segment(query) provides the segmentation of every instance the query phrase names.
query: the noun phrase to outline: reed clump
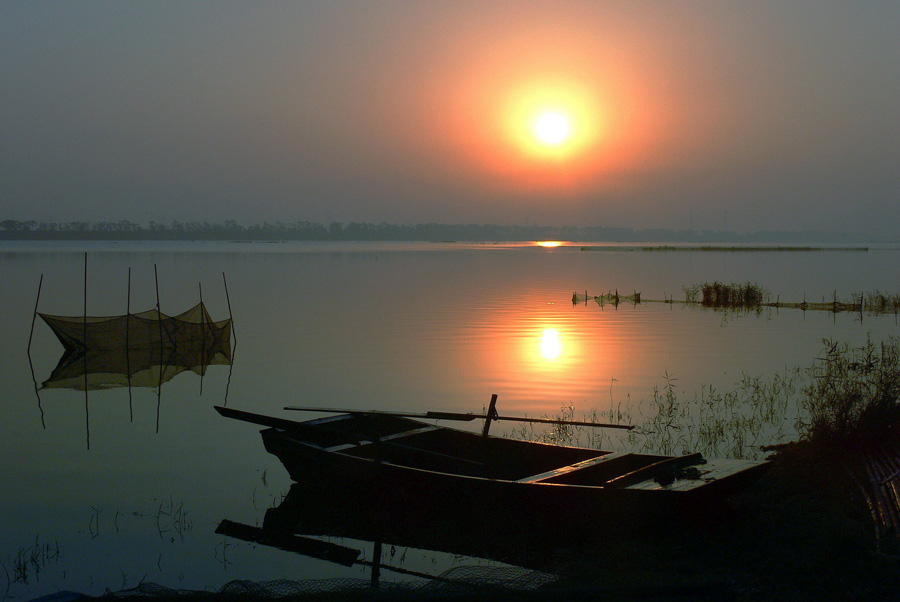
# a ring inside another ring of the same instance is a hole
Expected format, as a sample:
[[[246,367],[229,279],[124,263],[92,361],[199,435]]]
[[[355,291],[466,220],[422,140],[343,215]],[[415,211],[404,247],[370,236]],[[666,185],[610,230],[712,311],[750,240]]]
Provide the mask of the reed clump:
[[[896,313],[900,312],[900,294],[894,294],[884,293],[878,290],[858,294],[868,312],[877,314]]]
[[[824,354],[810,370],[811,382],[805,389],[803,429],[805,437],[811,441],[831,445],[849,442],[900,419],[900,340],[892,337],[878,344],[870,340],[860,347],[851,347],[844,343],[826,340]]]
[[[726,284],[718,281],[695,284],[684,288],[687,303],[698,303],[704,307],[719,308],[757,308],[763,304],[768,294],[766,290],[759,285],[751,282]]]

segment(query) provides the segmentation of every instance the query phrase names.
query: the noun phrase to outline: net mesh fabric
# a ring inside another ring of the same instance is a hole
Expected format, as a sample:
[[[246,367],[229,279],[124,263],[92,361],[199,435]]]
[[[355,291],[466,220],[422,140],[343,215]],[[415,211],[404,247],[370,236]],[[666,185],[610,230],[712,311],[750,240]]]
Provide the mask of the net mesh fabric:
[[[182,590],[169,588],[153,583],[143,583],[134,588],[115,592],[109,591],[104,596],[124,599],[139,598],[201,597],[213,595],[225,595],[244,598],[265,599],[295,598],[323,594],[359,595],[361,599],[377,594],[387,595],[408,593],[417,596],[429,596],[442,597],[448,595],[476,593],[532,591],[556,580],[555,576],[536,571],[513,567],[461,566],[447,570],[430,581],[422,582],[382,582],[377,589],[373,589],[370,580],[357,578],[337,578],[296,581],[287,579],[260,582],[244,580],[233,580],[215,591]]]
[[[65,353],[42,387],[92,390],[115,387],[156,387],[189,369],[202,376],[209,365],[231,365],[231,319],[213,322],[203,303],[175,316],[167,316],[154,309],[139,313],[105,317],[61,316],[39,314],[50,327],[65,348]]]
[[[230,339],[231,319],[214,322],[202,302],[176,316],[169,316],[154,309],[117,316],[62,316],[46,314],[39,314],[57,336],[66,349],[143,347],[150,346],[180,346],[191,341]]]

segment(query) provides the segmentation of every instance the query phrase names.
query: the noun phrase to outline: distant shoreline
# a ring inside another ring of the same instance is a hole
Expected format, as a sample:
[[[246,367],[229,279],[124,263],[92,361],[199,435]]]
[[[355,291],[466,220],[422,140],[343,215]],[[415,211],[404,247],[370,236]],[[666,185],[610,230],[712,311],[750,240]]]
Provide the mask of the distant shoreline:
[[[607,245],[587,246],[581,246],[579,250],[592,252],[615,251],[658,252],[688,251],[693,252],[756,252],[767,251],[790,252],[839,251],[844,252],[867,252],[871,249],[867,246],[826,246],[822,245],[812,246],[805,246],[772,244],[766,245],[728,246],[718,245],[683,245],[679,246],[657,245],[629,246],[611,246]]]
[[[619,244],[654,242],[653,250],[687,250],[680,246],[658,246],[667,243],[687,243],[697,245],[729,244],[735,245],[734,250],[773,250],[769,245],[787,245],[782,250],[812,250],[820,245],[896,242],[855,233],[828,233],[809,231],[762,231],[745,234],[727,231],[619,228],[604,226],[545,226],[480,224],[376,224],[361,222],[334,222],[328,225],[305,221],[267,223],[244,226],[232,220],[219,224],[174,221],[169,225],[153,222],[143,226],[126,220],[115,222],[70,222],[66,223],[2,220],[0,224],[0,240],[87,241],[205,241],[238,242],[335,241],[433,242],[438,241],[471,242],[495,241],[500,242],[551,240],[562,241],[606,241]],[[646,245],[638,245],[635,250],[650,250]],[[747,244],[768,246],[748,248]],[[724,250],[716,245],[709,250]],[[587,246],[582,250],[597,250]]]

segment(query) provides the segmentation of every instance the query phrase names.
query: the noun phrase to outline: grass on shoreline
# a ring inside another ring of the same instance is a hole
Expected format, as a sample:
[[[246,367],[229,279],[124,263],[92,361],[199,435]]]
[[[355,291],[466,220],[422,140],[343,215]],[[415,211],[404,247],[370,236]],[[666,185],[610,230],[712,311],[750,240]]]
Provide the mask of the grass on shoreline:
[[[675,378],[667,374],[662,388],[655,388],[652,398],[635,404],[625,403],[634,410],[623,410],[621,403],[613,407],[612,392],[609,410],[594,409],[578,417],[574,405],[563,407],[558,414],[544,418],[636,424],[623,439],[589,427],[562,425],[540,432],[531,425],[524,425],[512,433],[513,438],[540,440],[547,443],[577,445],[600,448],[619,445],[637,452],[669,454],[701,452],[707,455],[740,458],[761,457],[769,447],[792,441],[819,446],[845,445],[900,419],[900,338],[890,337],[881,343],[867,342],[859,348],[828,339],[823,341],[822,356],[807,368],[795,367],[765,378],[744,373],[734,387],[726,391],[704,384],[693,397],[678,396]]]

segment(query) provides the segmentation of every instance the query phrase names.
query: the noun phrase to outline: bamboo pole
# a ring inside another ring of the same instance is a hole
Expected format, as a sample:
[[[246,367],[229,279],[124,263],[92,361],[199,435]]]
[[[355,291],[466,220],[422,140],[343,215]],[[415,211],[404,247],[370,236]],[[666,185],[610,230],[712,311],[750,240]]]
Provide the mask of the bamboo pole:
[[[202,395],[203,389],[203,378],[205,374],[207,364],[206,363],[206,357],[205,353],[206,349],[205,343],[206,339],[205,325],[206,327],[205,316],[206,313],[203,305],[202,290],[202,284],[198,282],[201,316],[201,331],[202,337],[201,342],[200,371],[200,381],[199,394]]]
[[[160,362],[159,369],[159,379],[157,391],[157,410],[156,433],[159,432],[161,400],[161,388],[163,376],[163,337],[162,318],[159,293],[157,264],[154,264],[154,270],[157,305],[157,316],[159,327]]]
[[[33,380],[35,392],[37,398],[38,406],[41,416],[42,427],[46,430],[45,418],[40,398],[39,390],[39,386],[35,375],[32,358],[30,352],[36,318],[40,295],[42,287],[43,274],[41,274],[39,284],[31,328],[27,349],[27,353],[29,361],[29,365]]]
[[[90,449],[89,407],[88,398],[88,378],[87,355],[88,348],[87,331],[87,251],[84,255],[84,307],[83,330],[84,351],[83,349],[84,368],[85,411],[86,425],[86,439],[87,449]]]
[[[229,294],[228,292],[227,283],[224,271],[223,274],[223,282],[226,295],[226,299],[229,311],[229,317],[231,321],[232,331],[232,338],[234,342],[234,346],[236,347],[236,336],[232,311]]]
[[[224,405],[227,406],[228,394],[230,390],[230,385],[233,369],[234,357],[236,349],[236,337],[230,299],[227,286],[227,282],[224,271],[222,273],[224,286],[229,313],[229,318],[231,323],[232,333],[232,338],[231,355],[229,363],[229,370],[224,400]]]
[[[32,341],[34,328],[37,315],[37,311],[39,302],[40,295],[42,287],[43,274],[40,275],[39,285],[35,305],[29,338],[27,350],[29,354]]]
[[[125,348],[126,352],[126,365],[128,386],[129,402],[130,422],[133,422],[133,401],[131,381],[130,360],[130,336],[129,332],[130,328],[130,305],[131,269],[129,266],[128,271],[127,291],[126,314],[126,344]]]

